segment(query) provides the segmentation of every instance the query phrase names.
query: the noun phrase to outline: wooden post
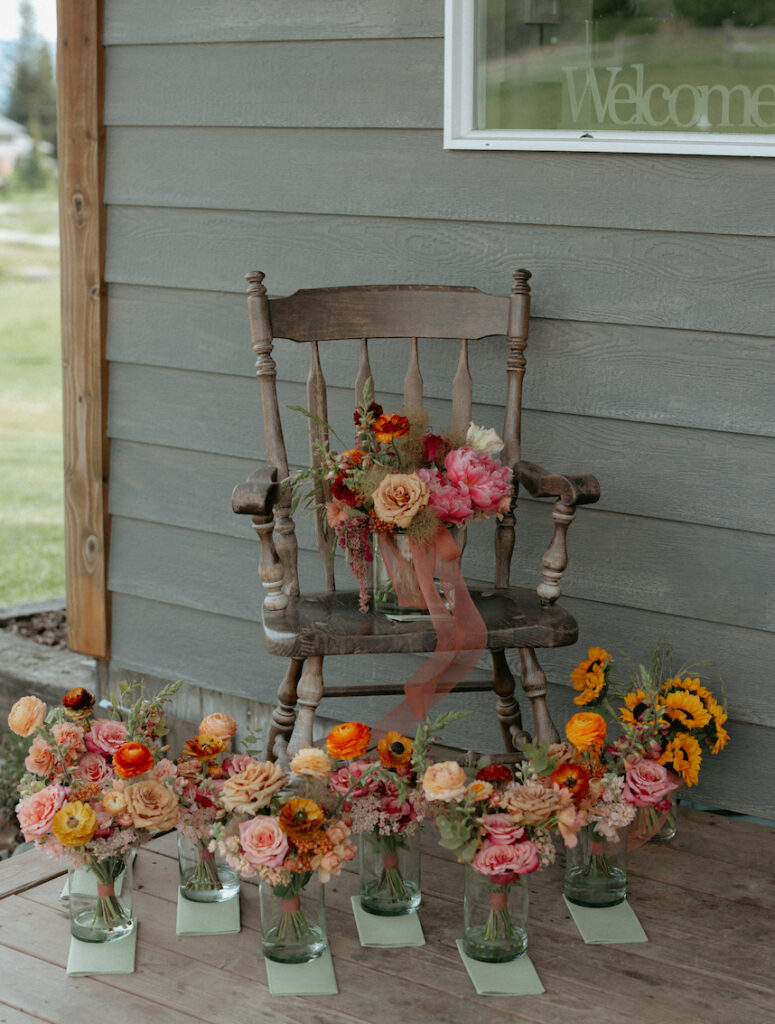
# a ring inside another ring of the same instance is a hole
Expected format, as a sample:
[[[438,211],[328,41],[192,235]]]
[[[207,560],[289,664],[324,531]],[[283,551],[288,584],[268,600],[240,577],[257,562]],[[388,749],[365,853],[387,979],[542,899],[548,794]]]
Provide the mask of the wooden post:
[[[104,281],[105,219],[103,200],[103,91],[102,0],[57,0],[58,33],[57,54],[57,98],[60,218],[65,500],[66,590],[69,648],[101,659],[109,656],[109,600],[106,581],[108,540],[107,489],[109,451],[106,433],[107,382],[105,352],[106,307]]]

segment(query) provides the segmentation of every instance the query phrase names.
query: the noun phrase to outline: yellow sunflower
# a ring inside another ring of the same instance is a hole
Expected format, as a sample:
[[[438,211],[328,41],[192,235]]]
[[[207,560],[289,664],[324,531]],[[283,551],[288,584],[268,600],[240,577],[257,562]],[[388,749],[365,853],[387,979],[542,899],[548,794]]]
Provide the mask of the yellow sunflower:
[[[711,754],[716,754],[722,750],[727,744],[730,736],[724,727],[728,717],[721,707],[717,705],[718,711],[713,714],[712,721],[706,733],[706,738]]]
[[[643,689],[639,688],[637,690],[627,693],[624,698],[626,707],[619,709],[619,718],[622,723],[632,726],[640,722],[643,712],[649,707],[651,703],[650,699]]]
[[[676,690],[661,698],[658,705],[665,709],[668,718],[672,721],[677,722],[688,729],[697,729],[704,728],[711,720],[711,714],[706,708],[700,697],[695,693],[683,690]]]
[[[668,744],[658,762],[663,765],[672,764],[677,773],[681,775],[688,786],[695,784],[698,780],[701,761],[701,750],[698,741],[688,733],[678,733]]]
[[[54,816],[52,823],[52,831],[57,840],[64,846],[80,846],[88,842],[96,834],[98,824],[96,814],[90,805],[79,801],[71,801],[64,804]]]
[[[600,647],[593,647],[588,650],[588,658],[580,662],[570,675],[574,688],[579,691],[579,696],[574,698],[574,703],[579,706],[583,706],[599,698],[605,693],[606,681],[605,669],[612,660],[609,653]]]

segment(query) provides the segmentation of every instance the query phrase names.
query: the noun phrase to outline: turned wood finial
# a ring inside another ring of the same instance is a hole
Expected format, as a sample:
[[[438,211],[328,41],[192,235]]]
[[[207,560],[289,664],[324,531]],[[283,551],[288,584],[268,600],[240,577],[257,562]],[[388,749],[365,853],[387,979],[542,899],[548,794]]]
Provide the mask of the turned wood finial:
[[[245,278],[249,285],[248,292],[249,295],[260,296],[266,295],[266,289],[263,284],[265,273],[258,271],[253,271],[246,275]]]
[[[512,274],[515,283],[512,287],[512,294],[530,294],[530,288],[528,282],[532,276],[531,272],[525,269],[517,269]]]

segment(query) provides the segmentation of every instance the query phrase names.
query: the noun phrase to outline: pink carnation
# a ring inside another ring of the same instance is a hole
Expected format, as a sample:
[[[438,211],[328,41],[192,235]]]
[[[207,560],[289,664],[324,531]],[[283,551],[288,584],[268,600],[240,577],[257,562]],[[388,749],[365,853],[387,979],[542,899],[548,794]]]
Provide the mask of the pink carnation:
[[[464,446],[448,453],[445,460],[445,467],[450,483],[468,495],[474,507],[486,515],[496,513],[501,514],[508,509],[511,497],[512,485],[512,470],[493,458],[487,452]]]
[[[487,814],[481,817],[481,822],[485,835],[493,843],[497,845],[511,845],[524,837],[524,828],[517,824],[508,814]]]
[[[78,773],[85,782],[99,784],[107,779],[112,778],[114,774],[111,766],[103,755],[90,751],[83,754],[78,763]]]
[[[646,758],[641,758],[633,763],[626,773],[623,791],[624,798],[631,804],[635,806],[652,806],[660,802],[670,793],[679,788],[680,784],[672,781],[665,766],[660,764],[656,761]]]
[[[41,838],[51,832],[52,821],[56,813],[66,801],[68,796],[68,789],[58,784],[52,784],[20,801],[16,808],[16,814],[26,842]]]
[[[36,735],[31,744],[24,762],[27,771],[40,777],[48,777],[58,773],[57,769],[59,764],[58,757],[55,751],[42,736]]]
[[[268,816],[260,816],[239,824],[241,846],[245,858],[250,864],[269,867],[280,866],[289,850],[289,844],[287,838],[281,829],[277,818]]]
[[[473,858],[472,867],[498,884],[505,884],[515,881],[519,875],[530,873],[538,869],[540,862],[536,847],[532,841],[527,840],[510,845],[493,844],[487,841]]]
[[[74,723],[68,722],[60,722],[53,726],[52,731],[54,737],[60,748],[67,747],[66,759],[68,763],[73,763],[78,760],[78,756],[85,751],[84,736],[84,731],[82,727]]]
[[[84,738],[86,748],[90,751],[111,756],[127,741],[126,734],[126,727],[123,722],[111,720],[95,720],[89,732]]]
[[[178,769],[176,764],[168,758],[161,758],[149,772],[148,776],[154,780],[163,783],[166,778],[178,775]]]
[[[467,492],[451,484],[437,468],[421,468],[418,472],[419,477],[428,485],[430,492],[429,505],[442,522],[452,525],[457,525],[463,522],[473,514],[474,510],[471,499]]]

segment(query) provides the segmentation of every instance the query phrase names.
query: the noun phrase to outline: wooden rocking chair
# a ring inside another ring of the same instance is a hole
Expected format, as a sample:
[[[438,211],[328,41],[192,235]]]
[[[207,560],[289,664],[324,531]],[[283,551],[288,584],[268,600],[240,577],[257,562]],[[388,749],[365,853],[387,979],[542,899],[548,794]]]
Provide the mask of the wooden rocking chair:
[[[577,623],[569,613],[556,605],[567,560],[566,535],[578,505],[599,500],[599,482],[590,475],[559,475],[520,459],[521,399],[530,306],[529,271],[517,269],[510,297],[492,296],[473,288],[406,285],[345,287],[302,290],[290,296],[268,300],[261,271],[247,275],[250,324],[262,401],[267,463],[233,491],[233,511],[250,516],[261,541],[260,574],[264,586],[263,625],[267,651],[290,659],[279,690],[268,741],[268,757],[284,761],[312,742],[313,720],[321,698],[404,694],[403,684],[338,686],[324,685],[323,664],[326,655],[432,652],[438,639],[429,622],[394,622],[379,614],[359,612],[357,589],[335,590],[332,553],[337,539],[322,517],[316,517],[317,544],[326,567],[327,591],[300,594],[297,567],[297,540],[291,510],[288,463],[277,392],[273,340],[278,337],[309,345],[310,365],[307,387],[307,411],[328,423],[326,390],[318,344],[339,339],[361,339],[353,406],[361,399],[365,382],[371,379],[369,339],[411,338],[409,365],[404,384],[405,406],[414,410],[423,406],[423,383],[419,368],[418,339],[457,339],[457,369],[452,388],[452,429],[465,433],[471,418],[472,384],[468,360],[469,342],[505,333],[505,415],[501,461],[514,469],[515,492],[521,486],[533,497],[553,497],[553,534],[543,557],[543,579],[535,591],[509,586],[515,519],[513,509],[499,520],[495,532],[494,586],[468,588],[486,626],[493,671],[491,681],[461,683],[455,692],[492,689],[497,697],[496,709],[506,749],[512,752],[526,737],[505,650],[520,649],[522,687],[531,701],[536,738],[558,739],[546,705],[546,678],[534,650],[569,645],[577,640]],[[325,437],[323,427],[313,426],[310,438],[311,458],[316,459],[314,444]]]

